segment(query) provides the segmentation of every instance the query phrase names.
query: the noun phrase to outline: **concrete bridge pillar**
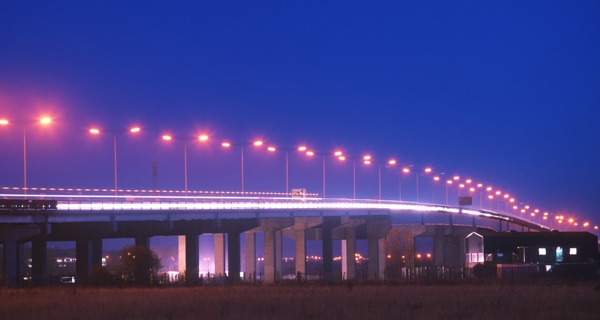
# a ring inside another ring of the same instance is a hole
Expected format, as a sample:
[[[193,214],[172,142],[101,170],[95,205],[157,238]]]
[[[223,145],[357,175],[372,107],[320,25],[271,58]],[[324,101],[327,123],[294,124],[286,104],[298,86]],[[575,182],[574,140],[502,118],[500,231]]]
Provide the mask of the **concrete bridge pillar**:
[[[306,271],[306,232],[305,228],[300,230],[294,230],[295,246],[295,269],[296,273],[301,272],[303,275]]]
[[[355,260],[356,244],[355,233],[356,233],[354,228],[345,228],[345,239],[342,240],[341,247],[342,273],[346,280],[354,280],[356,276]]]
[[[47,242],[44,240],[33,240],[32,243],[32,286],[43,286],[47,284],[47,246]]]
[[[196,283],[199,277],[199,235],[195,233],[191,234],[188,234],[182,237],[181,235],[178,239],[179,245],[179,261],[180,265],[179,274],[185,274],[185,280],[188,285]],[[182,254],[183,256],[183,267],[181,264]]]
[[[281,252],[277,253],[278,249],[281,250],[281,240],[282,234],[281,232],[277,232],[293,225],[294,225],[294,220],[290,218],[285,219],[283,218],[264,218],[266,219],[261,219],[260,226],[264,234],[264,265],[265,283],[275,283],[277,276],[281,271]],[[276,244],[279,242],[279,246]]]
[[[24,257],[24,240],[41,234],[41,230],[39,225],[32,224],[32,225],[13,227],[0,226],[0,240],[4,245],[3,255],[4,267],[2,271],[5,285],[11,287],[22,285],[25,264]]]
[[[391,228],[391,219],[379,219],[368,221],[366,225],[368,246],[368,259],[369,257],[368,266],[369,278],[374,280],[383,279],[385,270],[385,238],[388,235]]]
[[[186,270],[186,240],[187,236],[178,236],[178,271],[180,275],[185,274]]]
[[[326,282],[333,281],[333,254],[332,245],[333,247],[332,239],[332,225],[329,221],[325,220],[322,227],[322,252],[323,274],[323,280]]]
[[[254,281],[256,278],[256,274],[257,270],[256,265],[257,265],[256,260],[257,260],[256,253],[256,232],[244,232],[245,243],[245,247],[244,251],[245,259],[245,266],[244,271],[246,277],[252,277],[248,280]]]
[[[92,239],[94,240],[86,239],[76,239],[76,283],[81,284],[89,284],[93,282],[93,272],[94,268],[101,268],[102,264],[102,239]]]
[[[215,274],[217,276],[226,276],[225,267],[226,248],[225,243],[225,234],[221,233],[215,233],[214,236],[214,252]]]
[[[15,240],[5,240],[4,243],[3,257],[4,265],[3,275],[4,281],[4,285],[8,287],[15,287],[21,284],[22,279],[21,275],[23,274],[24,269],[24,265],[23,261],[24,257],[24,245]]]
[[[229,232],[227,236],[228,270],[228,275],[232,282],[239,282],[240,278],[241,267],[240,252],[240,232]]]

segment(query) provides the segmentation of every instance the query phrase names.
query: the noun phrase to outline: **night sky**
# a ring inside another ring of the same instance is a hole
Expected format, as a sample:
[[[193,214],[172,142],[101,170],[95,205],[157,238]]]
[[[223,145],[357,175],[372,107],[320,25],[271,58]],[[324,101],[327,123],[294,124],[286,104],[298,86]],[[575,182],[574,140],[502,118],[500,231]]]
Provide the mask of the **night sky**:
[[[126,188],[183,190],[183,140],[161,141],[162,133],[189,138],[205,132],[211,138],[205,143],[187,140],[189,190],[240,190],[240,147],[222,150],[220,142],[249,143],[260,137],[266,144],[290,149],[290,188],[307,188],[309,192],[322,193],[321,157],[309,158],[293,149],[303,143],[320,154],[342,149],[348,157],[360,157],[368,153],[381,163],[393,157],[416,170],[429,166],[445,180],[455,173],[512,194],[521,203],[557,214],[574,215],[578,221],[600,224],[600,130],[597,125],[600,103],[600,1],[397,1],[372,3],[365,1],[214,1],[164,2],[10,1],[0,2],[0,118],[27,122],[46,114],[55,118],[51,127],[27,124],[28,187],[113,187],[113,135],[92,136],[87,129],[124,130],[134,124],[143,127],[139,135],[117,134],[119,187]],[[269,153],[263,148],[245,147],[245,191],[285,191],[284,152]],[[0,126],[0,186],[23,186],[23,125]],[[352,163],[326,156],[327,197],[352,197]],[[415,174],[399,178],[400,168],[382,167],[382,198],[398,199],[400,184],[404,200],[416,200]],[[370,166],[357,163],[357,197],[373,199],[377,194],[377,163]],[[418,187],[422,201],[432,198],[431,176],[421,176]],[[433,201],[445,202],[444,183],[433,185]],[[155,183],[151,173],[154,161],[159,172]],[[455,202],[457,190],[455,185],[448,191]]]

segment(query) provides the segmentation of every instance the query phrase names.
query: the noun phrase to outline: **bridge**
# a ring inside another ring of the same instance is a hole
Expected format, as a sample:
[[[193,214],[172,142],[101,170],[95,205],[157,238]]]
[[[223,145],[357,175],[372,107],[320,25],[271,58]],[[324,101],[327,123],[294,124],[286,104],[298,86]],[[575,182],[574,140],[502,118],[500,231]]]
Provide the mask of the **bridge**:
[[[323,253],[323,274],[325,279],[332,278],[333,240],[342,240],[342,271],[347,279],[355,278],[354,259],[357,239],[367,240],[369,279],[382,279],[384,275],[386,238],[392,229],[410,225],[419,226],[410,229],[414,237],[427,235],[433,238],[433,264],[438,265],[463,265],[481,260],[481,256],[474,260],[465,253],[465,237],[481,228],[489,228],[501,231],[511,230],[550,231],[547,227],[508,213],[466,207],[404,201],[340,199],[257,196],[173,196],[129,194],[125,195],[24,194],[4,193],[0,196],[0,239],[4,248],[4,279],[8,285],[17,285],[23,272],[23,243],[32,242],[32,276],[34,284],[43,284],[46,271],[46,249],[48,241],[76,241],[76,268],[78,284],[92,281],[92,270],[102,264],[102,239],[115,238],[134,238],[136,245],[149,246],[149,238],[156,236],[179,236],[179,255],[180,269],[191,280],[199,276],[199,234],[214,234],[215,274],[256,274],[256,232],[264,233],[264,261],[265,281],[273,284],[281,271],[282,235],[294,239],[296,271],[304,273],[306,269],[306,240],[321,240]],[[242,254],[240,244],[242,236],[245,246]],[[242,255],[246,263],[242,267]]]

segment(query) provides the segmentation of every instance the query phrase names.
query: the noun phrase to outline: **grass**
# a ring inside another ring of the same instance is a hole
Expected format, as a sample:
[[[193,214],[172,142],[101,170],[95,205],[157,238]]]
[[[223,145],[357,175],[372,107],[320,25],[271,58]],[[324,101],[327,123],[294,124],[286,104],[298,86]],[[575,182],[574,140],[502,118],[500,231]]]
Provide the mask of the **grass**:
[[[391,285],[319,286],[315,285],[295,286],[290,285],[268,286],[234,286],[178,288],[130,288],[124,289],[61,287],[25,289],[0,289],[0,319],[239,319],[483,319],[597,319],[600,312],[600,298],[599,285],[595,283],[578,283],[574,284],[472,284],[450,285]]]

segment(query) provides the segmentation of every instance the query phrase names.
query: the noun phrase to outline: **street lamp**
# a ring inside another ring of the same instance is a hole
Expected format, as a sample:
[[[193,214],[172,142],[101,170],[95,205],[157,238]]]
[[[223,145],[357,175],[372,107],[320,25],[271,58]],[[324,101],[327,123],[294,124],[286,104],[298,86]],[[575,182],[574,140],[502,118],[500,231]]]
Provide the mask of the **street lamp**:
[[[25,121],[10,121],[6,119],[0,119],[0,125],[4,126],[8,125],[13,122],[18,124],[22,124],[23,130],[23,191],[25,195],[27,192],[27,147],[26,130],[27,124],[38,123],[44,126],[48,125],[52,123],[52,118],[46,116],[37,120]]]
[[[421,173],[417,171],[415,171],[416,179],[416,201],[419,202],[419,175],[424,174],[422,175],[429,174],[432,172],[432,168],[428,167],[426,167],[423,169],[423,173]],[[413,167],[413,165],[409,165],[409,166],[402,169],[402,172],[406,174],[409,174],[411,170],[410,171],[410,167]]]
[[[187,161],[187,141],[190,140],[196,140],[196,139],[202,142],[208,141],[209,137],[203,133],[196,138],[188,137],[176,137],[169,135],[164,135],[163,134],[162,139],[166,141],[177,140],[181,140],[183,141],[184,153],[184,190],[186,197],[188,193],[188,184]]]
[[[132,127],[128,130],[107,130],[103,131],[97,128],[92,128],[88,131],[94,135],[98,135],[105,132],[113,134],[113,151],[114,173],[114,188],[115,196],[118,195],[118,191],[117,160],[117,133],[125,133],[127,132],[135,134],[141,132],[141,127]]]
[[[238,146],[240,147],[241,155],[241,190],[242,194],[245,192],[244,187],[244,146],[248,146],[249,144],[233,144],[229,142],[224,142],[220,145],[222,145],[222,147],[227,149],[233,146]],[[255,146],[255,147],[259,147],[263,145],[263,142],[260,140],[255,140],[251,145]]]

